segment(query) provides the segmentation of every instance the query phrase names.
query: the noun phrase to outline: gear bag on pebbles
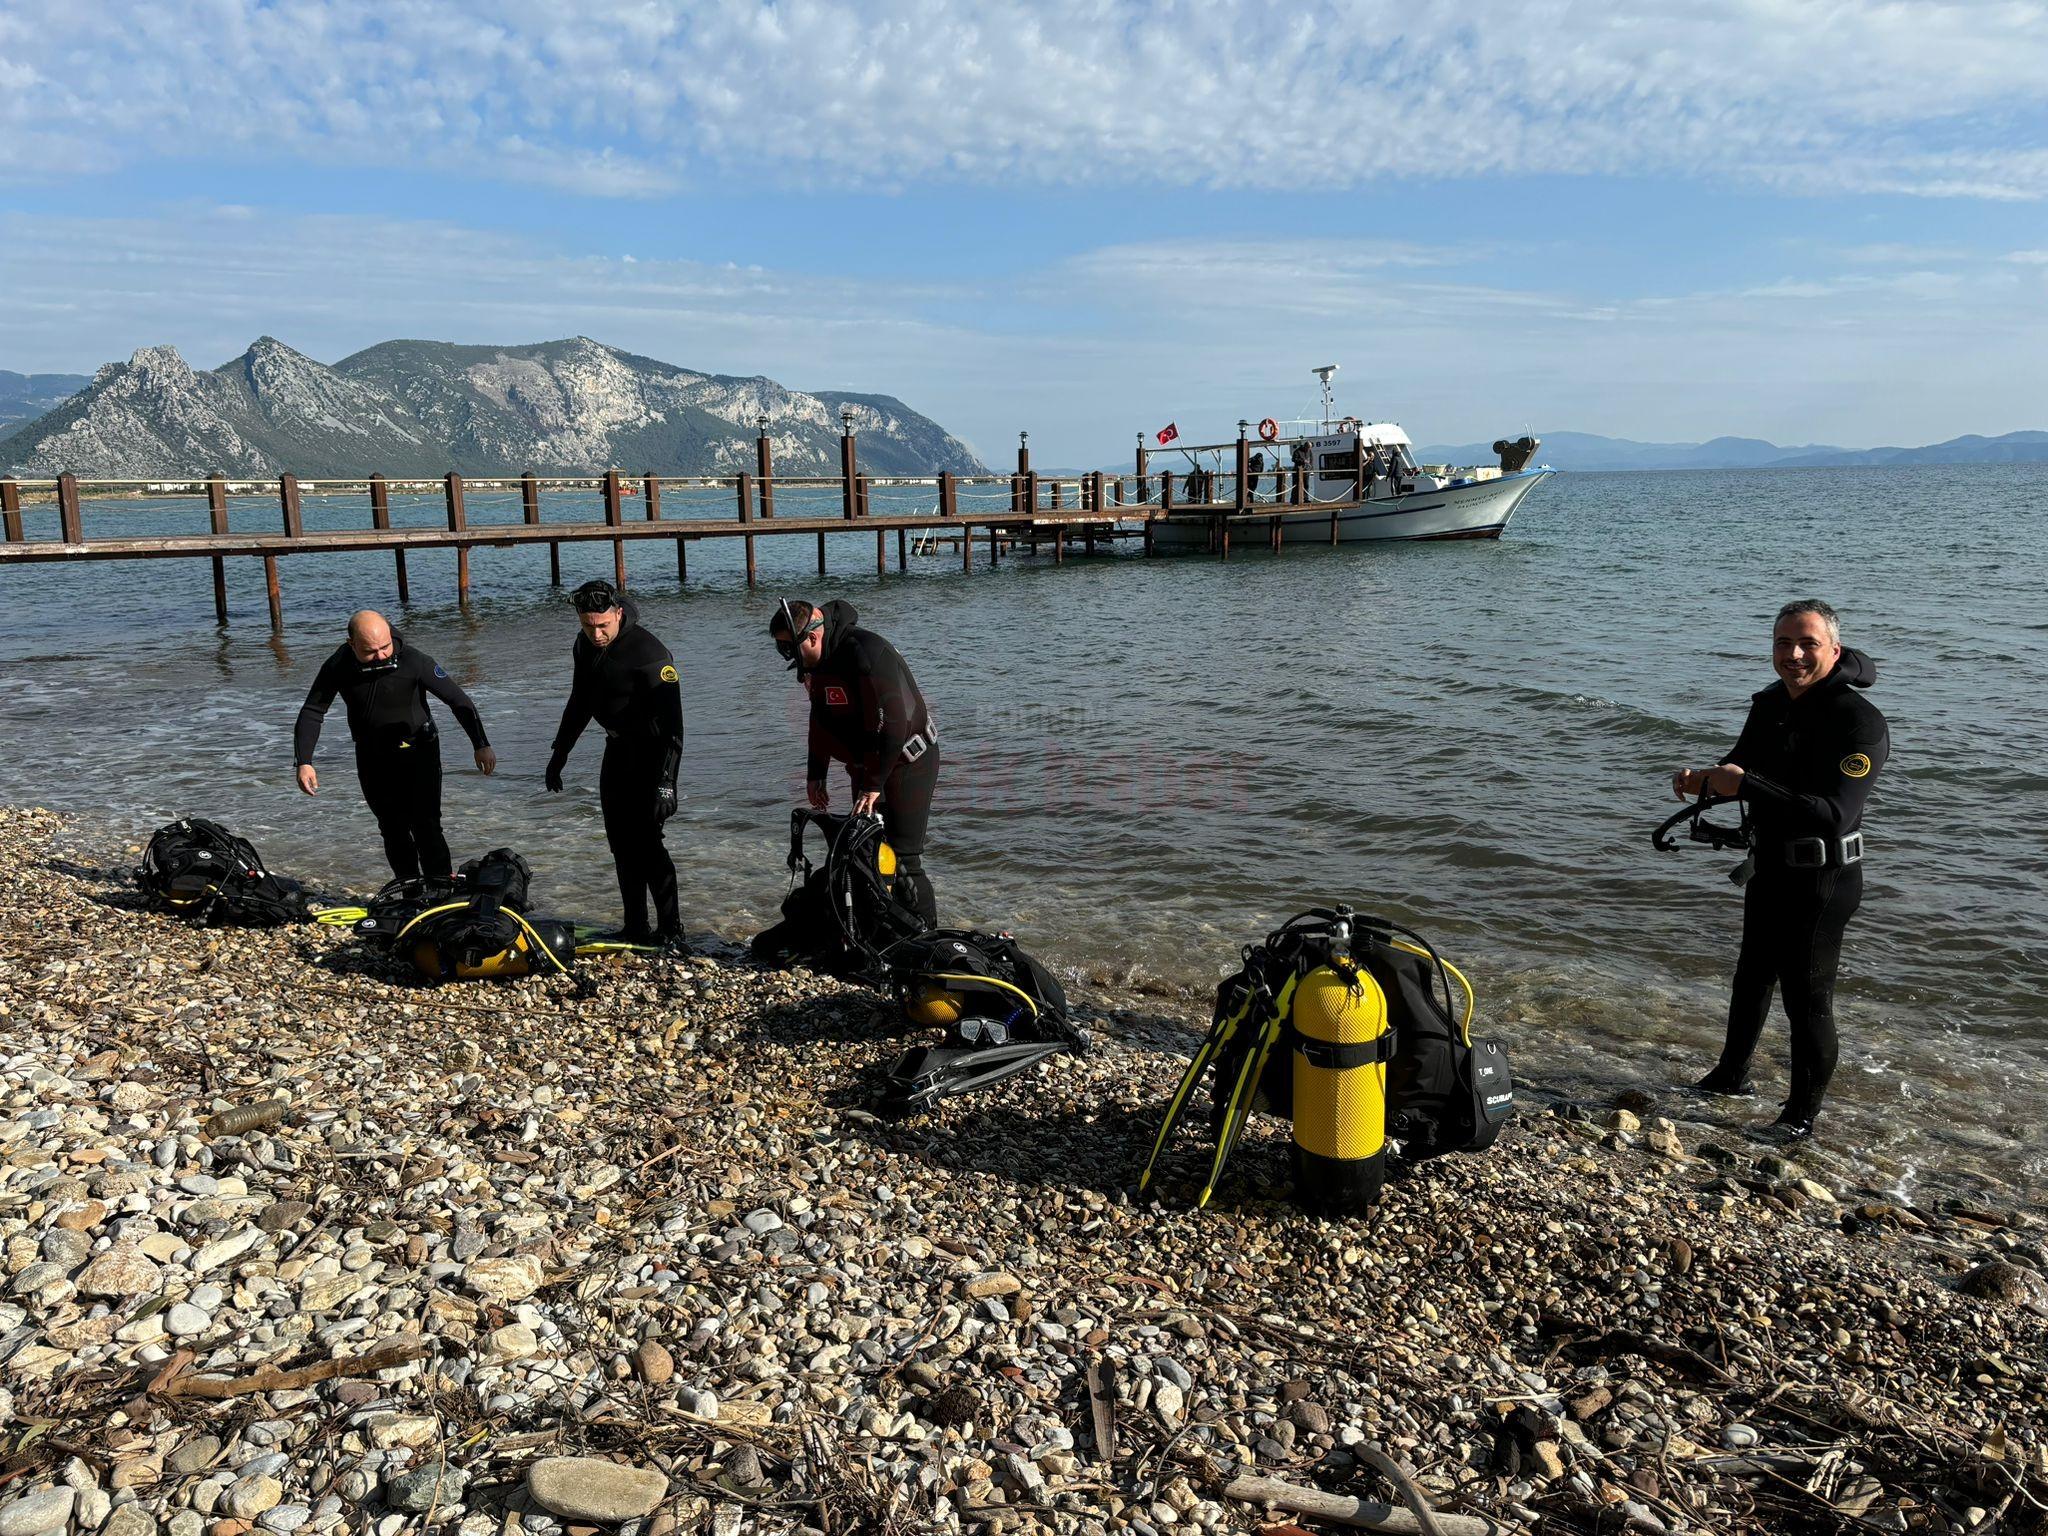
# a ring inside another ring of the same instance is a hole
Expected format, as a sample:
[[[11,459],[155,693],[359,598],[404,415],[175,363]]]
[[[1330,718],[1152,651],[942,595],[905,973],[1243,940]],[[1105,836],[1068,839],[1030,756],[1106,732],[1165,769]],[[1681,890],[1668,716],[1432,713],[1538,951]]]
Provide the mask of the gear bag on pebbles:
[[[252,844],[214,821],[188,816],[158,829],[153,835],[133,876],[153,909],[176,913],[200,923],[269,927],[311,920],[305,896],[297,882],[269,872]]]

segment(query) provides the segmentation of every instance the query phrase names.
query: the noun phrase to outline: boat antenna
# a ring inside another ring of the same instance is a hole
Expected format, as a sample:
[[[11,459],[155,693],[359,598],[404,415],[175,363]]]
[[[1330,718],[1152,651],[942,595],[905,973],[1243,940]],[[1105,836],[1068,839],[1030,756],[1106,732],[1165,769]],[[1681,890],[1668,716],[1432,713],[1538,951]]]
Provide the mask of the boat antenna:
[[[1319,380],[1321,388],[1322,420],[1322,428],[1327,431],[1334,416],[1333,391],[1330,377],[1339,370],[1340,365],[1331,364],[1315,367],[1312,371]]]

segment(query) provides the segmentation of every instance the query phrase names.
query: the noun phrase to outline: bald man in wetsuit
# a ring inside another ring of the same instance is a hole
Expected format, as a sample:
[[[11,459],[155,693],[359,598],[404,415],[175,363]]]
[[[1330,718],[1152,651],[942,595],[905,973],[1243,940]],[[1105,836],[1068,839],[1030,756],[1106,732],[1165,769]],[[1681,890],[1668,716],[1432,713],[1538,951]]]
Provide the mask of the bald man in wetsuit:
[[[441,767],[437,729],[426,701],[430,694],[448,707],[472,744],[477,769],[490,776],[498,760],[487,739],[477,709],[462,688],[426,653],[406,645],[380,613],[363,609],[350,618],[346,642],[325,660],[297,717],[294,734],[296,778],[303,794],[317,795],[320,777],[311,762],[325,715],[336,697],[342,697],[355,749],[358,778],[365,799],[376,818],[390,866],[398,878],[449,878],[453,862],[441,825]]]

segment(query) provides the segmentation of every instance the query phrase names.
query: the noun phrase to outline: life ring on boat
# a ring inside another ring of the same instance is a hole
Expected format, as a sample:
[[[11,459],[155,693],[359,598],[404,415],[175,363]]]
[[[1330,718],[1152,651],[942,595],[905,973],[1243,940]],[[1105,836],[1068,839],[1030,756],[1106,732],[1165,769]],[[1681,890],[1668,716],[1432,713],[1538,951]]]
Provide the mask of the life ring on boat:
[[[1261,420],[1258,427],[1258,433],[1261,440],[1270,443],[1276,441],[1279,435],[1279,425],[1275,419],[1269,417]]]

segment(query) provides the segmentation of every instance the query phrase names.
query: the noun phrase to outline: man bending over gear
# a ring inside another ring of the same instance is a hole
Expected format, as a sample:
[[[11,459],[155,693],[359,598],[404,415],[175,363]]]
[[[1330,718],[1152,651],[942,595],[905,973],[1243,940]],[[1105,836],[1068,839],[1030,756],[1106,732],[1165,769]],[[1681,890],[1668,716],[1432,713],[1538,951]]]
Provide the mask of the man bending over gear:
[[[449,878],[453,861],[441,827],[441,768],[437,730],[426,702],[430,693],[448,706],[472,744],[476,766],[486,776],[494,772],[497,761],[471,699],[428,654],[407,646],[380,613],[363,609],[350,618],[346,642],[322,664],[297,717],[294,733],[296,780],[303,794],[317,795],[320,777],[311,762],[326,713],[338,694],[344,701],[362,793],[377,821],[390,867],[398,878]]]
[[[616,941],[679,948],[683,941],[675,868],[664,844],[663,825],[677,810],[677,777],[685,732],[678,674],[668,647],[639,623],[636,604],[609,581],[584,582],[571,596],[582,629],[573,646],[572,685],[544,775],[548,792],[563,790],[562,771],[579,736],[594,717],[607,736],[600,773],[600,802],[622,899],[622,928],[607,937]],[[649,927],[648,897],[652,894],[656,926]]]
[[[848,765],[855,815],[879,813],[897,860],[897,886],[905,905],[918,913],[928,928],[938,925],[935,892],[921,865],[940,760],[935,725],[906,661],[888,640],[858,625],[855,607],[842,599],[819,606],[803,600],[782,600],[769,628],[778,650],[800,674],[810,694],[806,786],[809,805],[821,811],[828,807],[827,763],[835,759]]]
[[[1860,905],[1863,883],[1861,824],[1865,803],[1890,750],[1886,718],[1858,692],[1874,684],[1877,669],[1868,656],[1840,644],[1837,613],[1826,603],[1809,598],[1784,605],[1774,625],[1773,662],[1779,681],[1755,694],[1737,743],[1717,766],[1678,770],[1670,782],[1679,798],[1708,792],[1742,799],[1750,813],[1753,841],[1746,882],[1741,946],[1732,984],[1725,1042],[1717,1066],[1695,1086],[1706,1093],[1741,1096],[1751,1091],[1747,1073],[1777,988],[1791,1027],[1791,1087],[1772,1134],[1787,1140],[1809,1137],[1839,1056],[1832,997],[1845,930]]]

